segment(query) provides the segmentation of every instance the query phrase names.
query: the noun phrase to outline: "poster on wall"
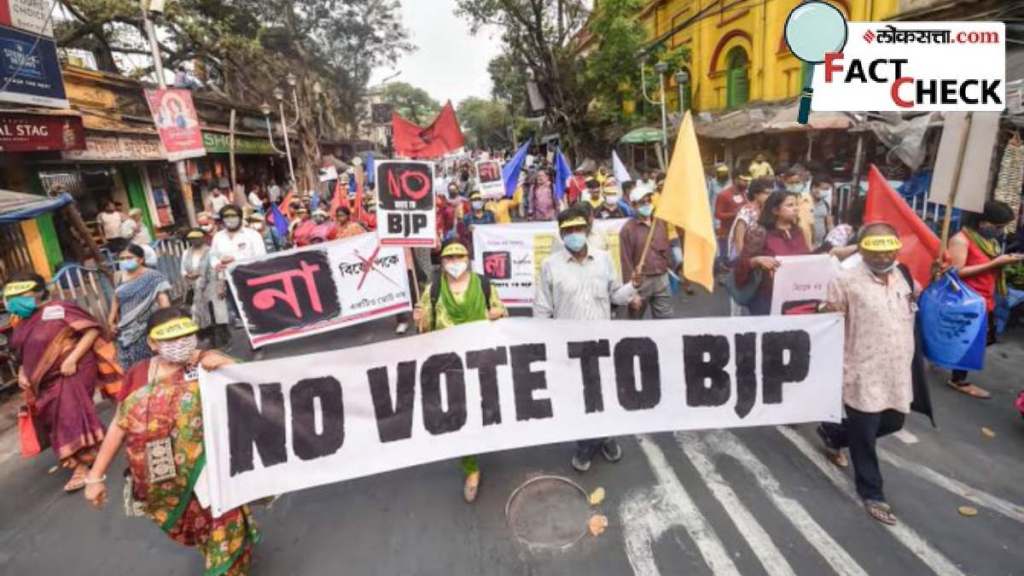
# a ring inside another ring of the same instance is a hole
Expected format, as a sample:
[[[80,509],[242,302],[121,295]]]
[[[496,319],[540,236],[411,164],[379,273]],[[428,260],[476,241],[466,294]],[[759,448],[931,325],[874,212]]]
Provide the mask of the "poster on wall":
[[[378,197],[378,233],[382,246],[436,247],[437,241],[435,194],[433,183],[434,166],[432,162],[384,160],[376,163],[376,178]]]
[[[53,21],[50,14],[56,5],[51,0],[0,0],[0,25],[14,28],[53,39]]]
[[[66,94],[55,42],[51,39],[38,36],[11,28],[0,26],[0,77],[6,87],[0,93],[0,102],[59,108],[68,108],[69,104]]]
[[[197,114],[194,107],[190,90],[184,89],[157,89],[144,92],[168,160],[173,161],[205,156],[206,152]]]

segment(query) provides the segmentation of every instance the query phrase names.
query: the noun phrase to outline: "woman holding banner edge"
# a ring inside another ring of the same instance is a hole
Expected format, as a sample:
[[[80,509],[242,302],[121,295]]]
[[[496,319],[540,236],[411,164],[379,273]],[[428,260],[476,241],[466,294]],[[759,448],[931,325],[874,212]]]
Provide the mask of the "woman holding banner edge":
[[[260,536],[245,505],[214,518],[209,508],[203,508],[193,490],[205,465],[202,415],[197,366],[211,371],[232,363],[232,359],[214,351],[201,352],[196,348],[198,327],[187,314],[172,308],[157,310],[149,319],[147,342],[157,355],[132,371],[145,370],[145,378],[135,380],[140,386],[119,404],[115,418],[85,479],[85,498],[99,509],[107,501],[106,472],[123,444],[131,473],[126,479],[126,508],[130,508],[129,515],[146,515],[161,527],[170,538],[181,544],[198,548],[205,558],[204,574],[241,576],[249,573],[253,548]]]
[[[443,244],[441,252],[442,273],[424,290],[414,313],[414,319],[420,334],[471,322],[500,319],[507,316],[507,312],[495,287],[483,277],[469,270],[469,252],[465,245],[454,241]],[[465,478],[463,496],[467,503],[473,503],[477,498],[480,480],[479,464],[476,456],[465,456],[461,461]]]

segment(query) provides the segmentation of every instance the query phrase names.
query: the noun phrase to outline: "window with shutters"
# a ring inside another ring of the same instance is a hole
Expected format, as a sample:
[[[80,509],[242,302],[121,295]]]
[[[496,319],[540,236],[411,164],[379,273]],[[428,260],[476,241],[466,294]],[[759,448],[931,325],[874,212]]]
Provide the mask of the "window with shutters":
[[[749,60],[747,53],[742,47],[737,46],[731,49],[726,55],[727,73],[726,108],[733,108],[741,106],[749,100],[749,78],[748,74]]]

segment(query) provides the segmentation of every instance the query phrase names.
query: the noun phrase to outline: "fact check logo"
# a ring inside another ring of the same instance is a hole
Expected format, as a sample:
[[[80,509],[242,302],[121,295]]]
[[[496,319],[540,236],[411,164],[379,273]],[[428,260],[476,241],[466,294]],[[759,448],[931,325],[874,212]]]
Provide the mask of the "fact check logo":
[[[803,89],[803,101],[810,100],[810,109],[817,111],[1002,111],[1005,107],[1005,25],[1000,22],[847,22],[838,9],[824,2],[810,0],[794,8],[786,22],[786,41],[794,55],[816,69],[808,76],[814,80]]]

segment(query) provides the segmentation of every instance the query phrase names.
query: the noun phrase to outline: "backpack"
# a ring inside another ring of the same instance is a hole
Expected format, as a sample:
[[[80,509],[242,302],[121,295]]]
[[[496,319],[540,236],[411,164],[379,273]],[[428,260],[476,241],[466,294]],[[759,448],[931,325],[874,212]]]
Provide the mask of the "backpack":
[[[439,272],[432,280],[430,287],[430,303],[431,307],[430,330],[432,331],[436,329],[437,304],[440,294],[440,281],[442,272]],[[490,306],[490,281],[486,275],[478,275],[480,279],[480,286],[489,310]],[[476,272],[470,272],[472,275]]]

